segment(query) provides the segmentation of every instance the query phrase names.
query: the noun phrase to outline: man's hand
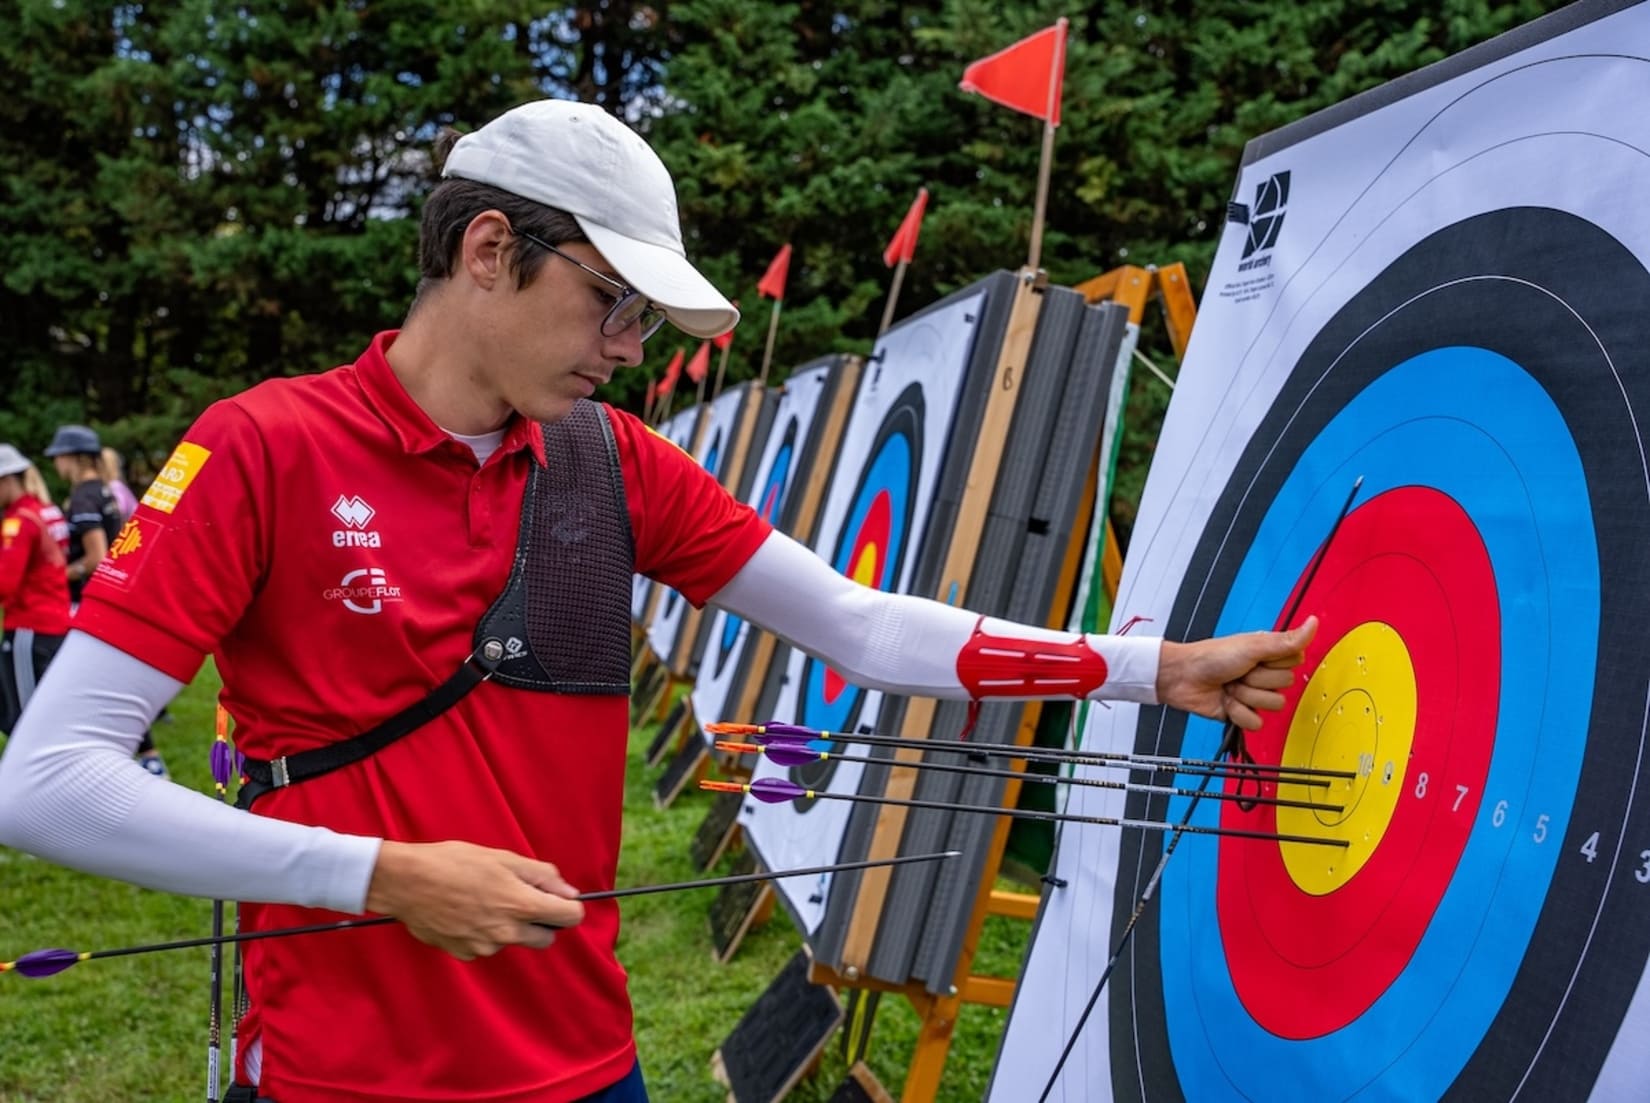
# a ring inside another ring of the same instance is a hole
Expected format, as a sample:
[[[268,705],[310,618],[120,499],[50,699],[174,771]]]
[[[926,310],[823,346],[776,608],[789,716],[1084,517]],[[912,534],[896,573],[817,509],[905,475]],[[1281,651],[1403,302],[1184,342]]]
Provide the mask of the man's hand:
[[[506,851],[455,841],[427,844],[412,844],[387,841],[382,844],[367,895],[366,909],[398,918],[414,936],[463,960],[488,956],[511,944],[541,949],[553,942],[553,927],[571,927],[582,921],[585,912],[574,888],[566,883],[553,865]]]
[[[1229,720],[1244,730],[1257,730],[1263,722],[1257,710],[1280,710],[1285,703],[1281,690],[1293,683],[1293,669],[1304,660],[1304,650],[1317,630],[1317,617],[1311,617],[1301,625],[1287,632],[1250,632],[1190,643],[1162,642],[1157,679],[1157,692],[1160,703],[1215,720]]]

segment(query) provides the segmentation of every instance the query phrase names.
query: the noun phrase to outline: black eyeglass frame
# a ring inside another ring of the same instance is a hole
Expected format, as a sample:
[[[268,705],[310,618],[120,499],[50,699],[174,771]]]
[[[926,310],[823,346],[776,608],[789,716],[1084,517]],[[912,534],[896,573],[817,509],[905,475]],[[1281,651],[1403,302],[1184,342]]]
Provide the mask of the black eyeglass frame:
[[[639,291],[589,266],[533,234],[511,227],[512,234],[530,241],[600,280],[616,290],[617,296],[604,317],[600,327],[603,335],[616,338],[632,325],[640,325],[640,339],[644,343],[659,330],[668,319],[665,311]],[[625,314],[632,311],[634,315],[626,319]],[[642,304],[639,310],[633,305],[638,302]]]

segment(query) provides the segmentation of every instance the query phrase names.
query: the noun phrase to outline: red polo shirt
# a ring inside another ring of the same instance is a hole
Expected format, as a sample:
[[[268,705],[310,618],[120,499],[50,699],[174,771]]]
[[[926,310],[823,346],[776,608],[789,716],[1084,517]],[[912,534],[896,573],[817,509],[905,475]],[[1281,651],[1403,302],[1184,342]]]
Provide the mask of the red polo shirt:
[[[75,624],[183,681],[192,678],[206,653],[216,653],[240,748],[268,760],[364,731],[425,695],[464,662],[479,618],[502,591],[516,546],[522,493],[532,457],[544,454],[537,428],[517,418],[485,465],[436,426],[406,394],[384,358],[394,333],[380,335],[357,363],[317,376],[270,381],[212,407],[194,425],[97,572]],[[613,955],[620,915],[614,902],[598,902],[546,952],[513,949],[467,964],[418,942],[400,926],[248,944],[249,985],[263,1047],[262,1091],[284,1103],[480,1099],[495,1103],[575,1099],[621,1079],[635,1059],[625,974]],[[562,696],[486,684],[430,724],[366,761],[264,797],[257,813],[402,841],[465,840],[550,860],[581,890],[614,886],[628,724],[626,698]],[[638,567],[700,604],[729,581],[770,530],[686,456],[628,414],[608,409],[621,460]],[[267,904],[247,907],[246,925],[261,928],[326,921],[329,913]]]
[[[0,520],[0,604],[6,629],[29,629],[45,635],[64,635],[69,627],[69,589],[66,576],[68,526],[60,510],[25,493],[7,506]]]

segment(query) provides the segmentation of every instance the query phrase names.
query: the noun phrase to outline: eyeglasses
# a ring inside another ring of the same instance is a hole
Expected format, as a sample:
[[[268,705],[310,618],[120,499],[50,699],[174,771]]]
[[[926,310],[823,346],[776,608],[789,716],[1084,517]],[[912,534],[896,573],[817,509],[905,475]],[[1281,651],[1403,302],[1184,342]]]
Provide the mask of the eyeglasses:
[[[615,289],[615,297],[601,324],[601,331],[604,336],[617,337],[634,324],[640,326],[640,340],[644,342],[660,329],[667,319],[664,311],[638,291],[587,265],[536,236],[512,227],[511,232],[571,263]]]

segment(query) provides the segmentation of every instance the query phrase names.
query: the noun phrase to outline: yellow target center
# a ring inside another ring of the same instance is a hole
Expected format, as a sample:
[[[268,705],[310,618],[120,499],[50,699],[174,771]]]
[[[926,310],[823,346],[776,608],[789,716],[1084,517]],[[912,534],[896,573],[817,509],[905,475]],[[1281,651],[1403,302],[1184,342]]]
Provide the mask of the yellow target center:
[[[879,550],[875,544],[867,544],[859,552],[852,565],[849,577],[860,584],[872,587],[876,587],[879,564]]]
[[[1386,623],[1371,621],[1356,626],[1332,646],[1310,678],[1294,715],[1282,753],[1283,766],[1351,772],[1354,777],[1331,779],[1327,788],[1294,784],[1280,786],[1281,795],[1310,798],[1314,804],[1340,806],[1340,812],[1280,807],[1276,816],[1280,833],[1344,839],[1350,845],[1343,851],[1297,843],[1280,843],[1287,872],[1303,893],[1326,895],[1350,881],[1375,852],[1397,807],[1413,742],[1417,712],[1417,689],[1411,656],[1398,633]]]

